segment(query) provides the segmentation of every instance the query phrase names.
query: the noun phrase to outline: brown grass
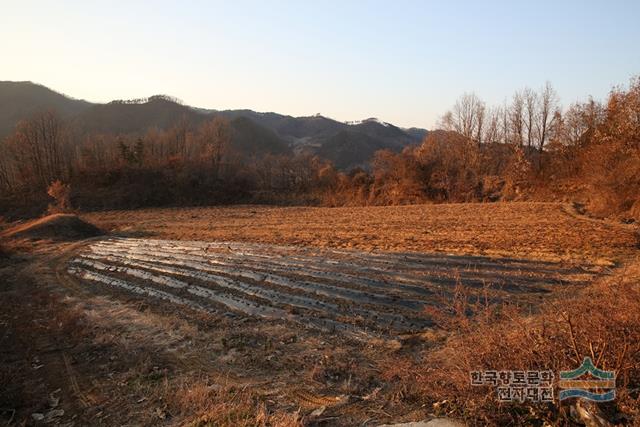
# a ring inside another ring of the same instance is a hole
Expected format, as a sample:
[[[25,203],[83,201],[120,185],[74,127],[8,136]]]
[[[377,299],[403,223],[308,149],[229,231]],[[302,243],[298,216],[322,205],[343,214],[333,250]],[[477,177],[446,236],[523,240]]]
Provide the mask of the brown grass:
[[[87,214],[86,218],[104,229],[174,239],[252,241],[281,244],[294,244],[322,247],[340,247],[373,250],[435,252],[558,260],[601,261],[605,264],[626,258],[637,246],[637,236],[631,226],[592,220],[576,215],[568,206],[557,203],[515,203],[478,203],[376,207],[331,208],[250,206],[98,212]]]
[[[58,285],[55,292],[71,296],[31,301],[31,292],[55,281],[41,264],[30,280],[9,270],[0,278],[15,287],[6,311],[0,318],[21,342],[0,341],[25,366],[8,365],[0,373],[6,392],[0,395],[0,407],[19,408],[15,419],[28,421],[40,397],[13,390],[14,385],[38,385],[42,378],[50,381],[48,392],[62,387],[64,411],[78,422],[108,425],[129,422],[142,425],[229,425],[289,426],[321,423],[310,412],[327,405],[323,418],[331,425],[356,425],[419,420],[438,414],[465,418],[472,424],[502,424],[561,423],[563,412],[543,405],[500,405],[488,389],[469,386],[470,369],[573,369],[584,354],[591,356],[601,369],[617,369],[620,378],[617,405],[606,408],[608,416],[638,414],[640,318],[640,263],[632,262],[628,271],[613,275],[577,294],[542,307],[538,314],[523,313],[514,305],[488,307],[480,291],[471,293],[459,285],[442,310],[432,312],[441,329],[399,339],[395,347],[364,345],[275,322],[200,315],[140,298],[88,286]],[[502,255],[532,258],[607,262],[632,260],[637,238],[632,227],[580,217],[561,204],[499,203],[367,208],[277,208],[249,206],[234,208],[170,209],[89,214],[89,219],[118,232],[181,239],[242,240],[335,247]],[[347,404],[330,406],[325,401],[345,394],[352,398]],[[29,368],[35,354],[48,363],[38,371]],[[68,356],[70,369],[60,364],[61,356]],[[68,388],[72,378],[81,393]],[[77,407],[83,398],[90,403],[89,407]]]
[[[218,427],[247,427],[252,426],[295,427],[302,426],[303,417],[297,412],[289,413],[281,411],[272,411],[267,408],[266,404],[253,393],[245,388],[229,383],[223,385],[215,384],[209,384],[207,378],[201,378],[179,385],[167,399],[171,410],[181,414],[188,414],[185,426],[196,427],[214,426]]]
[[[34,277],[28,262],[19,265],[25,270],[0,270],[0,279],[3,284],[0,295],[6,304],[0,315],[0,346],[3,356],[0,360],[0,425],[31,424],[31,413],[45,413],[50,410],[48,395],[56,394],[65,413],[57,422],[73,421],[82,425],[152,425],[225,426],[276,426],[289,427],[302,425],[303,416],[294,409],[283,410],[270,404],[250,387],[237,381],[232,374],[215,372],[220,363],[192,365],[183,361],[196,355],[203,360],[209,360],[217,351],[210,346],[219,340],[211,331],[199,331],[197,326],[174,316],[159,315],[105,298],[84,294],[81,299],[62,295],[59,288],[54,292],[44,284],[52,279],[47,276]],[[183,348],[180,352],[170,351],[177,347]],[[191,342],[199,342],[198,348]]]
[[[3,231],[2,235],[7,238],[20,239],[35,239],[39,240],[43,239],[56,240],[73,240],[94,237],[102,234],[101,230],[91,224],[84,221],[77,216],[72,214],[53,214],[46,217],[21,224]]]
[[[473,424],[514,425],[548,422],[554,425],[568,420],[567,403],[559,407],[547,404],[506,404],[498,402],[494,390],[487,387],[473,387],[470,383],[470,372],[476,370],[553,370],[556,374],[562,370],[575,369],[588,355],[600,369],[616,371],[617,377],[617,398],[615,402],[604,407],[608,419],[618,421],[638,417],[640,411],[640,261],[637,261],[628,268],[587,288],[572,298],[548,304],[536,315],[527,315],[519,312],[516,307],[486,307],[483,311],[474,301],[459,295],[452,300],[448,311],[453,314],[442,325],[455,332],[437,350],[426,352],[419,367],[409,361],[400,362],[394,361],[385,374],[390,379],[394,378],[402,384],[409,384],[416,375],[419,379],[410,393],[430,402],[436,412],[463,417]],[[475,312],[479,314],[470,321],[467,312]]]

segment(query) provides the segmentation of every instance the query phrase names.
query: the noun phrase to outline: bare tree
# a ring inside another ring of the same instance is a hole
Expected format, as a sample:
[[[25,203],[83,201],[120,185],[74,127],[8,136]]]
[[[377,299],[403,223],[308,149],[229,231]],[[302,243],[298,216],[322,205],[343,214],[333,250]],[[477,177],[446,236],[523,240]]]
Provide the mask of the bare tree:
[[[510,112],[506,100],[505,101],[503,106],[501,109],[501,116],[500,125],[501,141],[505,144],[510,143]]]
[[[17,125],[16,132],[10,141],[17,163],[22,166],[20,171],[24,182],[33,182],[46,188],[54,180],[64,178],[65,169],[63,152],[68,138],[64,125],[54,112],[49,111],[37,114],[29,120],[24,120]]]
[[[574,103],[567,109],[563,117],[560,139],[565,145],[575,147],[582,146],[589,143],[594,136],[596,128],[602,123],[604,116],[604,109],[601,104],[591,99],[585,103]]]
[[[12,156],[6,141],[0,141],[0,190],[11,191],[14,183],[13,170],[14,172],[14,164]]]
[[[441,121],[441,125],[444,129],[454,131],[471,140],[482,143],[482,134],[485,117],[485,104],[478,96],[473,93],[465,93],[455,103],[452,110],[445,113]]]
[[[223,156],[228,149],[231,141],[231,127],[228,120],[220,116],[217,116],[212,119],[203,123],[199,129],[199,136],[206,150],[206,155],[211,163],[213,170],[214,177],[218,179],[220,174],[220,170]]]
[[[534,91],[527,87],[522,93],[523,101],[524,101],[525,113],[524,115],[527,139],[527,146],[530,147],[534,144],[534,140],[536,121],[536,117],[538,113],[538,96]]]
[[[553,119],[555,116],[558,109],[558,97],[551,84],[547,82],[541,91],[539,100],[538,127],[538,148],[541,154],[543,151],[548,138],[550,129],[553,124]]]
[[[171,142],[170,155],[174,156],[178,156],[179,158],[184,159],[187,157],[187,138],[189,130],[190,125],[187,116],[183,114],[180,118],[171,129]]]
[[[475,139],[478,144],[482,144],[484,135],[483,133],[485,122],[486,107],[484,102],[477,103],[475,108],[476,110],[475,131],[476,135]]]
[[[487,124],[483,132],[484,133],[483,140],[486,143],[490,143],[499,142],[501,139],[501,125],[502,109],[499,107],[495,108],[490,108],[488,112],[488,117]]]
[[[510,133],[513,139],[514,143],[520,146],[523,146],[523,127],[524,105],[523,95],[519,92],[515,92],[510,109],[509,115],[510,127]]]

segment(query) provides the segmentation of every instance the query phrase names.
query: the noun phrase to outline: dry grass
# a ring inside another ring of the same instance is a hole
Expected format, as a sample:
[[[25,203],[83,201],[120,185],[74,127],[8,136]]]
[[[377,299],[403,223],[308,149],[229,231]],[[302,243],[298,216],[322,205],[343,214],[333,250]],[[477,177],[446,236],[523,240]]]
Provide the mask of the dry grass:
[[[77,216],[72,214],[54,214],[42,218],[17,225],[2,232],[2,236],[13,239],[46,239],[59,241],[62,240],[78,240],[103,234],[97,227],[84,221]]]
[[[263,400],[247,389],[228,383],[222,385],[209,383],[207,377],[185,382],[178,386],[167,399],[171,410],[180,414],[188,414],[184,426],[197,427],[213,426],[220,427],[261,427],[265,426],[282,427],[295,427],[302,426],[303,417],[297,411],[292,413],[269,410]]]
[[[460,416],[476,424],[524,424],[562,421],[563,414],[552,406],[500,405],[488,390],[469,386],[470,369],[574,369],[583,355],[590,355],[600,367],[619,371],[619,399],[609,413],[636,415],[640,343],[640,264],[631,262],[628,271],[612,276],[565,300],[555,299],[536,314],[524,314],[515,306],[488,306],[480,288],[473,293],[458,285],[444,309],[431,313],[442,329],[399,339],[394,347],[355,343],[283,323],[178,310],[166,304],[89,286],[57,283],[54,297],[44,287],[57,282],[44,265],[35,263],[24,275],[8,269],[0,278],[15,288],[0,321],[20,342],[0,342],[22,365],[7,364],[0,377],[6,393],[0,393],[0,407],[18,408],[14,419],[26,421],[49,392],[62,387],[62,404],[68,417],[81,424],[106,425],[133,423],[138,425],[245,426],[291,426],[320,424],[310,413],[327,405],[322,418],[330,425],[359,425],[418,420],[434,415]],[[244,207],[93,213],[88,219],[118,231],[181,239],[257,241],[315,246],[499,255],[576,261],[629,261],[636,248],[636,235],[631,227],[579,217],[560,204],[500,203],[367,208],[292,208]],[[30,367],[35,354],[46,366],[36,372]],[[351,397],[345,404],[328,405],[342,395]],[[45,390],[40,397],[23,393],[27,389]],[[59,363],[63,356],[71,361],[68,367]],[[43,292],[42,298],[31,295],[35,289]]]
[[[105,229],[173,239],[249,241],[282,244],[296,244],[309,246],[374,250],[436,252],[558,260],[600,261],[606,263],[625,258],[636,249],[637,237],[633,228],[619,224],[596,221],[576,215],[568,206],[557,203],[514,203],[486,203],[343,208],[279,207],[250,206],[98,212],[86,215],[87,219]]]
[[[442,316],[442,325],[455,332],[436,350],[426,352],[419,367],[409,361],[395,362],[386,369],[387,379],[395,378],[402,384],[410,384],[416,373],[419,379],[410,394],[430,402],[436,412],[463,417],[474,424],[517,425],[541,424],[544,420],[554,425],[568,421],[568,410],[566,404],[559,407],[547,404],[506,404],[498,402],[494,390],[484,387],[473,387],[470,383],[470,372],[476,370],[551,370],[555,372],[575,369],[588,355],[600,369],[616,371],[617,377],[617,400],[604,408],[608,419],[617,422],[638,418],[640,413],[640,260],[628,268],[591,286],[573,297],[544,306],[540,313],[530,316],[519,312],[516,307],[486,307],[457,293],[448,308],[449,316]],[[469,322],[468,312],[479,313]]]
[[[44,285],[51,278],[44,276],[33,277],[29,263],[20,264],[25,270],[10,272],[0,270],[0,279],[5,283],[0,295],[6,305],[0,316],[0,344],[2,356],[0,360],[0,423],[30,424],[32,413],[47,413],[50,409],[49,396],[55,393],[65,414],[53,421],[64,424],[72,420],[83,425],[154,425],[223,426],[300,426],[304,417],[294,409],[283,410],[267,403],[254,389],[238,382],[233,374],[218,372],[219,363],[211,363],[211,357],[216,358],[217,329],[202,332],[195,324],[172,315],[160,315],[99,296],[66,297]],[[238,368],[246,371],[247,365]]]
[[[103,226],[118,230],[176,239],[257,241],[327,247],[476,254],[576,262],[629,263],[630,269],[605,278],[577,294],[547,302],[536,314],[523,313],[515,304],[489,305],[481,292],[472,293],[462,286],[456,286],[451,300],[429,313],[441,329],[424,334],[426,348],[419,355],[403,346],[397,353],[376,358],[384,401],[396,408],[428,408],[416,418],[430,414],[463,417],[473,424],[500,424],[562,423],[567,421],[566,408],[549,405],[512,405],[499,403],[490,389],[470,386],[469,372],[473,370],[567,370],[577,367],[585,356],[590,356],[599,367],[617,371],[619,388],[616,404],[606,407],[608,417],[624,416],[633,417],[638,414],[638,389],[640,383],[640,263],[634,260],[638,235],[633,227],[590,219],[579,215],[566,205],[550,203],[498,203],[494,204],[463,204],[365,208],[301,208],[241,207],[94,213],[90,218]],[[341,378],[357,371],[357,367],[333,363],[316,365],[309,374],[312,380],[325,382],[337,377],[338,390],[350,391]]]

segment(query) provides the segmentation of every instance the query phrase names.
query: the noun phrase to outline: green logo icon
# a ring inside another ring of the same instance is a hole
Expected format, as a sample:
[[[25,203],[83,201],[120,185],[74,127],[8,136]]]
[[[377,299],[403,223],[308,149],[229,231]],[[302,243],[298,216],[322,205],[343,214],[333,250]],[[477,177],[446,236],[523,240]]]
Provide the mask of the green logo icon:
[[[616,376],[613,371],[606,371],[596,368],[590,357],[585,357],[581,366],[574,370],[570,371],[561,371],[560,376],[559,387],[562,389],[559,395],[560,401],[574,397],[578,397],[597,402],[603,402],[615,400],[616,391],[615,387]]]

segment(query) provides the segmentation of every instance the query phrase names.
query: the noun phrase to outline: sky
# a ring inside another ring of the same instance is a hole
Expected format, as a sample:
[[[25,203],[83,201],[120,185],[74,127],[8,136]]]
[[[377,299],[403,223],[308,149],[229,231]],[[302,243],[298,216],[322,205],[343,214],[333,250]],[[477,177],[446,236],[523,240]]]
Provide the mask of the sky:
[[[564,106],[591,96],[603,100],[614,85],[623,85],[640,72],[640,1],[543,1],[377,1],[333,0],[255,1],[66,1],[0,0],[0,80],[32,81],[77,98],[98,102],[169,94],[192,106],[216,109],[246,108],[300,116],[319,114],[343,121],[376,117],[400,126],[433,128],[440,116],[465,92],[474,92],[489,104],[501,104],[524,86],[539,88],[548,80],[556,89]]]

